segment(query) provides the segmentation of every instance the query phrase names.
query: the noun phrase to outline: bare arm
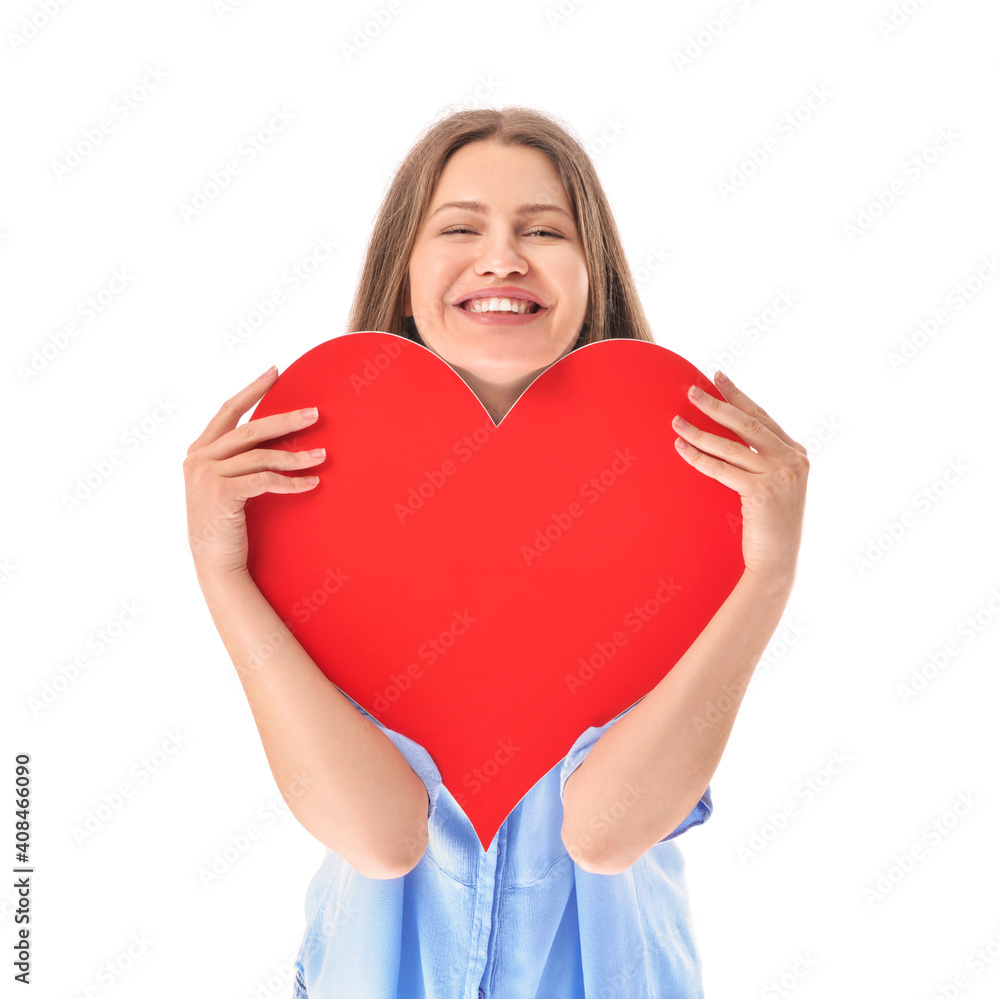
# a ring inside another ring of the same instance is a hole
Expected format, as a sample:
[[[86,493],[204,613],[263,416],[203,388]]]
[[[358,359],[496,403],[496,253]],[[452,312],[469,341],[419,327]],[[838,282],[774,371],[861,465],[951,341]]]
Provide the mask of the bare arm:
[[[400,877],[416,866],[426,850],[428,798],[423,782],[391,740],[327,679],[268,602],[247,571],[247,539],[244,510],[247,499],[265,492],[292,493],[313,487],[304,477],[279,474],[278,469],[298,469],[321,462],[324,456],[263,447],[267,441],[314,422],[316,414],[284,413],[237,425],[241,415],[259,400],[278,374],[274,368],[228,400],[188,452],[184,462],[189,540],[201,589],[213,619],[246,693],[275,782],[292,813],[311,834],[343,857],[362,875],[379,879]]]
[[[563,842],[576,863],[591,873],[615,874],[626,870],[650,848],[677,828],[702,796],[718,766],[751,676],[778,624],[791,590],[791,581],[779,580],[770,583],[744,575],[702,632],[678,662],[642,701],[604,733],[567,781],[564,790]]]
[[[202,590],[216,627],[233,662],[247,698],[276,784],[293,814],[310,833],[367,877],[382,879],[400,877],[416,866],[426,849],[428,800],[424,784],[392,741],[371,720],[363,716],[315,664],[247,574],[234,574],[227,579],[202,580]]]
[[[562,838],[571,857],[588,872],[611,874],[623,872],[657,842],[673,832],[701,797],[718,765],[752,674],[779,622],[792,588],[801,536],[809,464],[805,447],[789,437],[771,416],[719,372],[715,380],[726,399],[689,390],[689,396],[705,417],[738,434],[744,444],[675,418],[678,451],[693,467],[737,491],[742,501],[744,573],[719,610],[677,664],[640,703],[604,733],[565,784]]]

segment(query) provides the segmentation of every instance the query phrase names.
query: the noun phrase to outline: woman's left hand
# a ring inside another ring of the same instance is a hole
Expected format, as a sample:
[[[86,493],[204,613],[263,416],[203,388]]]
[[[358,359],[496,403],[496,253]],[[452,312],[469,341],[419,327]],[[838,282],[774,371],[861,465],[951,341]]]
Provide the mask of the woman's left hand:
[[[741,499],[743,530],[742,546],[746,572],[791,583],[794,576],[801,536],[809,462],[805,447],[790,438],[766,412],[719,371],[714,381],[725,402],[707,393],[698,398],[689,390],[688,399],[706,415],[747,442],[742,444],[690,424],[682,427],[675,416],[672,427],[680,436],[675,444],[678,451],[693,467],[739,492]]]

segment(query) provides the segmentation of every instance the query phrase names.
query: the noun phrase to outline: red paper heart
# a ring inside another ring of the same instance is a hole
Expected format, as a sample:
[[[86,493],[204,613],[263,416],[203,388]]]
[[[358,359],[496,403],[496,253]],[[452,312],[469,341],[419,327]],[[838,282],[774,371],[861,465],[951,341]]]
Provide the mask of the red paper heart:
[[[257,406],[251,419],[314,405],[320,410],[316,424],[265,445],[295,450],[325,446],[325,462],[290,474],[320,474],[320,484],[300,495],[264,494],[246,504],[250,575],[327,678],[384,724],[424,746],[485,847],[524,794],[562,758],[586,727],[602,725],[648,693],[685,652],[732,590],[744,570],[739,493],[688,465],[674,448],[674,414],[718,435],[740,440],[696,409],[685,394],[692,382],[721,399],[713,383],[681,356],[648,341],[613,339],[579,347],[537,376],[497,427],[459,375],[432,351],[403,337],[368,330],[339,336],[308,351],[285,370]]]

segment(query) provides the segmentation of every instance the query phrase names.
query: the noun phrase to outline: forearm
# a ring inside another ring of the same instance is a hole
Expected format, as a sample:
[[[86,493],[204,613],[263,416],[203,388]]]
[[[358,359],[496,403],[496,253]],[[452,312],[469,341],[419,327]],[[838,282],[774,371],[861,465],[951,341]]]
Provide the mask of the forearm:
[[[391,740],[369,719],[363,716],[336,686],[326,678],[246,573],[199,579],[209,610],[245,691],[275,781],[290,810],[312,835],[349,861],[360,873],[373,878],[399,877],[414,867],[426,849],[428,796],[423,783]]]
[[[789,578],[772,579],[744,574],[724,603],[682,657],[647,696],[605,732],[565,784],[562,838],[571,856],[587,870],[614,874],[626,869],[656,843],[671,833],[693,809],[715,773],[752,674],[780,621],[793,585]]]

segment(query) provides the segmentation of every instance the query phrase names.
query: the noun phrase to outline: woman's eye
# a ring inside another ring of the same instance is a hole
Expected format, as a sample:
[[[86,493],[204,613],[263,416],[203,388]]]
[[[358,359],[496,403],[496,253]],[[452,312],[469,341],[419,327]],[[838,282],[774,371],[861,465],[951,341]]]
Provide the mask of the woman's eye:
[[[541,229],[528,231],[527,235],[538,235],[559,238],[565,238],[560,234],[553,231]],[[470,227],[453,227],[442,232],[448,234],[474,232]]]

